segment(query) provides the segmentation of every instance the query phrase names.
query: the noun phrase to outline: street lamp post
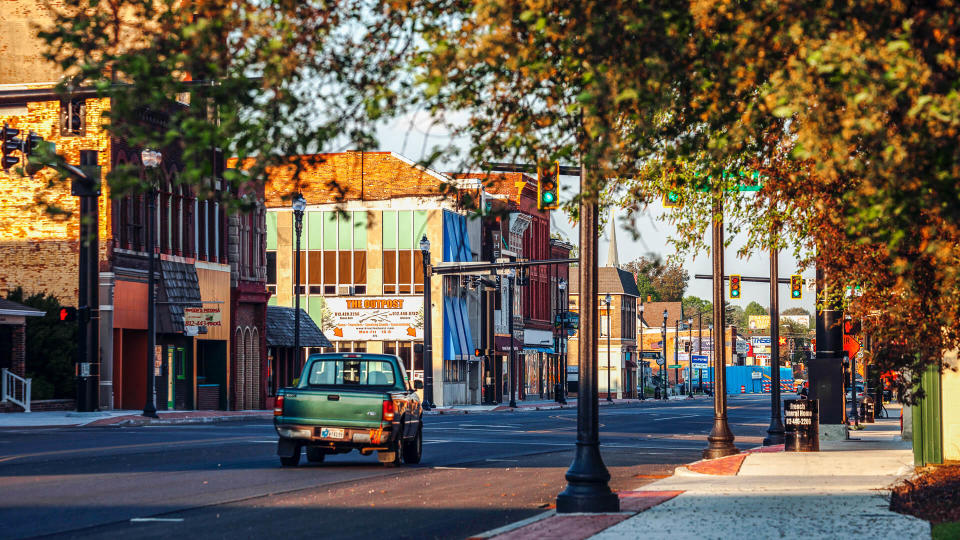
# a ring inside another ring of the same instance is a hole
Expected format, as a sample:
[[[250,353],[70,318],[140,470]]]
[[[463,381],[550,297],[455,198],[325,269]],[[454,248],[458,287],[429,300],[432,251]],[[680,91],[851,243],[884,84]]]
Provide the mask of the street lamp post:
[[[663,385],[663,390],[662,399],[668,399],[667,393],[668,389],[667,374],[666,362],[667,356],[667,326],[668,312],[665,308],[663,312],[662,335],[662,358],[663,362],[659,370]]]
[[[147,223],[146,232],[147,238],[148,276],[147,339],[146,394],[144,409],[142,415],[146,417],[158,418],[155,400],[156,393],[154,376],[156,347],[155,280],[155,264],[156,233],[154,229],[155,223],[157,189],[153,171],[162,163],[162,153],[146,149],[141,152],[141,160],[145,168],[149,183],[147,206]]]
[[[423,257],[424,319],[424,344],[423,348],[424,386],[424,402],[422,406],[426,410],[431,410],[434,406],[433,369],[432,344],[432,316],[431,283],[430,279],[432,268],[430,261],[430,243],[425,234],[421,238],[419,245]]]
[[[302,225],[303,217],[306,206],[306,202],[302,195],[298,193],[294,198],[292,202],[292,206],[294,215],[295,235],[295,272],[294,287],[295,309],[294,350],[297,368],[299,368],[302,358],[300,347],[300,289],[301,275],[300,271],[301,257],[301,243]]]
[[[681,321],[679,319],[675,321],[675,344],[674,348],[675,358],[674,366],[679,366],[679,325]],[[678,395],[680,394],[679,389],[680,384],[679,379],[679,367],[674,367],[675,373],[675,385]]]
[[[514,314],[513,310],[514,296],[514,283],[515,271],[511,268],[508,272],[507,276],[508,286],[508,331],[510,335],[510,399],[509,406],[513,408],[517,407],[515,395],[517,388],[517,379],[514,342]]]
[[[640,369],[640,393],[639,397],[640,401],[645,400],[645,387],[644,376],[645,366],[643,358],[643,333],[644,329],[643,320],[644,306],[642,300],[639,309],[639,315],[638,315],[640,330],[640,357],[638,362]]]
[[[558,394],[558,400],[562,405],[567,403],[565,398],[567,390],[566,379],[566,367],[565,338],[566,328],[565,328],[567,305],[561,302],[561,313],[563,313],[561,318],[560,333],[558,341],[559,348],[558,353],[558,380],[560,383],[560,391]],[[565,299],[565,293],[567,286],[566,281],[561,278],[558,284],[561,299]]]
[[[692,356],[692,342],[690,348],[688,355],[688,365],[686,385],[687,393],[689,397],[693,397],[692,386],[693,379]],[[687,322],[688,342],[691,342],[691,336],[693,319],[691,317]]]
[[[702,355],[702,315],[703,313],[701,309],[698,314],[698,355]],[[702,369],[699,370],[699,391],[701,395],[703,392],[702,377]]]
[[[763,445],[776,445],[783,444],[785,439],[784,428],[781,418],[780,360],[779,339],[779,284],[778,280],[779,272],[778,264],[779,250],[774,247],[771,251],[770,264],[770,316],[771,338],[771,419],[767,431],[768,435],[763,441]]]
[[[611,391],[611,373],[612,369],[611,360],[611,311],[612,295],[608,293],[604,296],[604,301],[606,305],[607,321],[607,395],[606,399],[608,402],[612,402]]]

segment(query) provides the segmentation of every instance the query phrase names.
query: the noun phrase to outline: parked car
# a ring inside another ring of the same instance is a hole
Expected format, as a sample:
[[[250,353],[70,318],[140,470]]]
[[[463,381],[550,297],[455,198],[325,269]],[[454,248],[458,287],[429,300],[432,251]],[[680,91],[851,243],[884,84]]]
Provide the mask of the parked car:
[[[298,466],[304,447],[309,462],[322,462],[328,454],[347,453],[357,449],[364,456],[376,451],[379,461],[389,466],[420,463],[422,455],[422,406],[416,390],[423,387],[421,380],[415,381],[412,387],[408,384],[404,368],[396,356],[364,353],[310,354],[296,387],[280,389],[274,411],[274,424],[279,438],[277,452],[283,467]]]

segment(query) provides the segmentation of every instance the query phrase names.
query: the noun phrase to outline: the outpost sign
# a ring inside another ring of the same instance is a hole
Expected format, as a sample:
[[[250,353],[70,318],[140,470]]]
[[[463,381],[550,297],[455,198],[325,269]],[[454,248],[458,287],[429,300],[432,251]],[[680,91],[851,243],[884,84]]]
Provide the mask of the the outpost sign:
[[[325,299],[327,307],[330,311],[333,330],[328,337],[334,341],[406,341],[421,340],[423,336],[423,296],[412,296],[364,297],[330,297]]]

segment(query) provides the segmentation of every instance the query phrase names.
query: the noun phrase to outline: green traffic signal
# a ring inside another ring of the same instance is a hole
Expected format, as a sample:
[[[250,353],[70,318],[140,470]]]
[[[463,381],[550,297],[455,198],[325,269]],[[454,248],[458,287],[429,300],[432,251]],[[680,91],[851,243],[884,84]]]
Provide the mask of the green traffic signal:
[[[542,202],[545,204],[551,204],[555,202],[555,198],[552,192],[545,192],[542,196]]]

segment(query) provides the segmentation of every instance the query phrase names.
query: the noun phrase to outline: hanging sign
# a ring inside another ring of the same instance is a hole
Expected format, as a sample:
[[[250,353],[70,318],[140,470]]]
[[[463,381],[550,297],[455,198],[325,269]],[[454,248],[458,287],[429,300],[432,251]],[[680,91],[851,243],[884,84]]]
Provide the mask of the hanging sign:
[[[206,308],[188,307],[184,307],[184,322],[185,326],[207,327],[215,326],[217,327],[221,326],[221,311],[219,307]]]

